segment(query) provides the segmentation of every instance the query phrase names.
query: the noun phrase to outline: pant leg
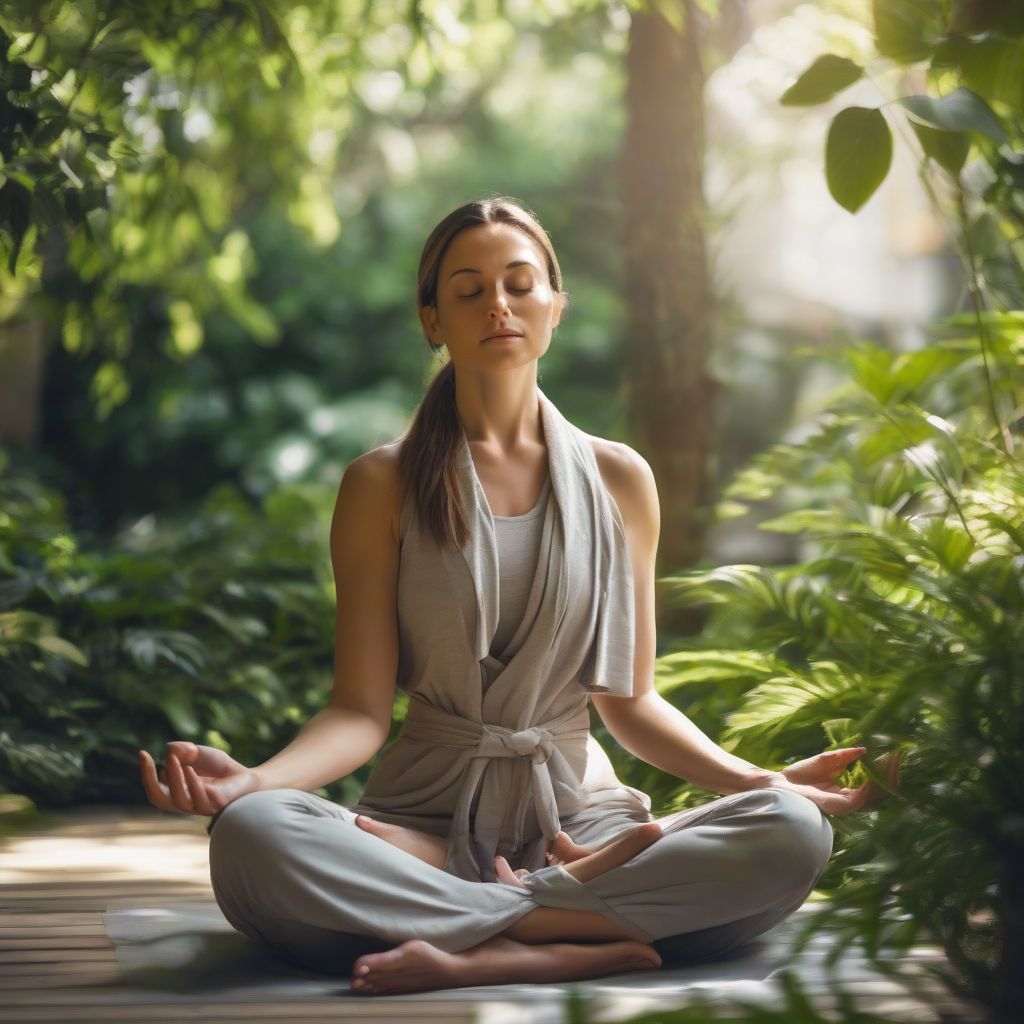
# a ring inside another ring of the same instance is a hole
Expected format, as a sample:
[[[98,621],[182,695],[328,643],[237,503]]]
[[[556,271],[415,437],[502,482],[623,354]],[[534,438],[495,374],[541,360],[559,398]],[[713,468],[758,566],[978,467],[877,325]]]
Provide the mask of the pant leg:
[[[629,935],[653,944],[666,960],[709,959],[735,949],[794,912],[810,892],[831,852],[831,828],[817,807],[800,795],[769,790],[738,794],[660,819],[666,835],[625,864],[583,884],[556,865],[523,876],[525,889],[500,883],[468,882],[433,867],[358,828],[352,811],[301,790],[277,790],[251,794],[231,803],[211,824],[211,878],[218,903],[233,927],[269,945],[292,963],[343,974],[357,956],[418,936],[449,952],[467,949],[502,931],[538,905],[593,910],[622,925]]]
[[[416,936],[450,953],[469,948],[499,933],[536,907],[532,895],[521,887],[507,884],[470,882],[432,866],[358,827],[355,812],[297,788],[250,793],[230,803],[210,825],[210,870],[215,898],[228,921],[238,930],[285,953],[285,958],[320,969],[331,964],[331,946],[344,962],[375,948],[387,948]]]
[[[832,850],[832,828],[817,806],[799,794],[776,790],[757,790],[735,794],[659,819],[665,835],[626,863],[582,884],[557,864],[521,877],[539,905],[579,908],[582,891],[605,905],[609,917],[630,922],[642,938],[673,959],[700,959],[726,954],[781,921],[803,903],[823,870]]]

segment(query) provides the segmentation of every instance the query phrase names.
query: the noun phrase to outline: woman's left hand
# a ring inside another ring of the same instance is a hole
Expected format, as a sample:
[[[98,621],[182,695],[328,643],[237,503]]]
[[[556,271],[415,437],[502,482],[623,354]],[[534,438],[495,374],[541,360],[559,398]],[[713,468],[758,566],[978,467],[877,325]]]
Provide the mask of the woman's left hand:
[[[866,747],[853,747],[829,751],[798,761],[781,770],[772,785],[776,788],[786,788],[800,793],[810,799],[825,813],[835,815],[849,813],[862,809],[869,795],[870,783],[866,782],[854,789],[842,786],[836,780],[839,774],[866,752]]]

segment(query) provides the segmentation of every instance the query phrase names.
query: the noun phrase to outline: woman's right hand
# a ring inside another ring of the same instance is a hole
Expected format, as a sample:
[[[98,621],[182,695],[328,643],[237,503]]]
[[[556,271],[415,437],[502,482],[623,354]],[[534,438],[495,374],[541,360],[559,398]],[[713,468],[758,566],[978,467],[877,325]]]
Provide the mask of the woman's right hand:
[[[234,800],[261,787],[258,772],[240,763],[221,750],[187,741],[172,741],[167,744],[165,778],[159,778],[154,760],[146,750],[139,750],[140,766],[144,788],[151,803],[160,809],[190,814],[214,815]]]

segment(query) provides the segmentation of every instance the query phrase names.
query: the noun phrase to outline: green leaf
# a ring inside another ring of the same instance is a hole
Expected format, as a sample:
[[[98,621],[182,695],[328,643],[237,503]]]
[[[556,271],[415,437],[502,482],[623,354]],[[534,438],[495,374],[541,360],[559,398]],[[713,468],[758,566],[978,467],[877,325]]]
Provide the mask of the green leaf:
[[[826,54],[818,57],[815,61],[781,96],[779,102],[784,105],[812,105],[824,102],[862,77],[863,69],[856,63],[846,58],[831,54]]]
[[[84,667],[88,666],[89,662],[88,658],[82,650],[62,637],[52,635],[40,637],[36,641],[36,646],[50,653]]]
[[[915,117],[932,127],[949,132],[975,131],[1001,143],[1007,141],[1007,135],[999,118],[982,98],[966,87],[961,87],[946,95],[938,98],[921,95],[903,97],[898,100]]]
[[[154,669],[160,660],[170,663],[189,676],[197,677],[206,664],[206,648],[200,640],[182,631],[166,629],[131,630],[125,632],[122,642],[123,647],[139,667],[149,670]]]
[[[758,529],[774,532],[796,534],[808,532],[815,534],[824,534],[848,529],[850,525],[848,518],[840,513],[831,510],[815,509],[798,509],[763,522],[758,525]]]
[[[819,708],[823,711],[839,710],[837,701],[840,694],[853,687],[854,683],[843,683],[836,680],[805,678],[792,675],[772,678],[748,692],[741,707],[727,718],[731,732],[754,730],[770,733],[787,725],[792,726],[794,717],[810,708]]]
[[[892,140],[890,128],[878,108],[850,107],[838,113],[831,122],[826,143],[826,178],[830,192],[839,204],[852,213],[857,211],[877,189],[888,173],[892,158]]]
[[[911,119],[910,123],[922,146],[924,153],[936,162],[952,176],[957,177],[965,161],[970,148],[970,141],[964,134],[936,129]]]
[[[974,543],[971,537],[959,522],[935,519],[930,521],[922,532],[923,538],[938,562],[943,568],[952,573],[961,572],[975,549]]]
[[[774,658],[760,652],[750,651],[701,650],[697,651],[676,651],[660,657],[655,664],[655,678],[658,691],[662,694],[686,685],[712,681],[723,682],[749,683],[752,679],[761,680],[779,672],[784,667]]]

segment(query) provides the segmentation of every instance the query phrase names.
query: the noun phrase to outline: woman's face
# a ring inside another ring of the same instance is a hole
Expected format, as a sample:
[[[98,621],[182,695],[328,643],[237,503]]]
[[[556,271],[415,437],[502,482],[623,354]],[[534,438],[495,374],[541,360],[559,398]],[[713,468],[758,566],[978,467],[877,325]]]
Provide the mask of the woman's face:
[[[462,230],[452,241],[443,258],[438,278],[437,307],[422,307],[420,316],[432,342],[446,344],[452,362],[466,369],[482,369],[522,365],[543,355],[550,343],[552,330],[559,321],[565,298],[550,287],[544,254],[530,237],[512,225],[493,223]],[[502,330],[515,331],[517,336],[494,339],[489,337]]]

